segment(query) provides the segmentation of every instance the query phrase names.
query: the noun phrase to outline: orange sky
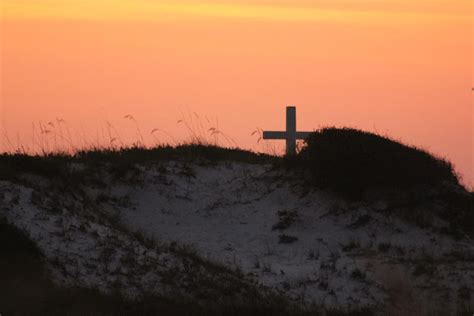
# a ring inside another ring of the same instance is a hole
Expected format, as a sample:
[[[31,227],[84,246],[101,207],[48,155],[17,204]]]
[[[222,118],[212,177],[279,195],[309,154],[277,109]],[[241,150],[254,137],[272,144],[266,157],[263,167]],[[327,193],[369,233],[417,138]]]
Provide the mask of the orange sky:
[[[146,141],[172,141],[167,133],[177,140],[185,139],[187,134],[184,124],[176,122],[183,116],[196,111],[205,127],[216,125],[241,147],[262,150],[266,147],[250,134],[257,128],[284,128],[284,105],[297,105],[299,129],[310,129],[329,125],[350,126],[379,132],[424,148],[452,160],[467,182],[474,184],[473,161],[473,94],[471,90],[473,69],[471,0],[376,0],[314,0],[242,1],[74,0],[1,0],[1,95],[2,150],[21,145],[33,148],[33,134],[38,133],[38,121],[45,123],[63,118],[77,147],[81,142],[109,141],[107,120],[118,130],[111,136],[129,142],[137,140],[137,129],[132,121],[123,117],[129,113],[135,118]],[[150,134],[156,128],[166,131]]]

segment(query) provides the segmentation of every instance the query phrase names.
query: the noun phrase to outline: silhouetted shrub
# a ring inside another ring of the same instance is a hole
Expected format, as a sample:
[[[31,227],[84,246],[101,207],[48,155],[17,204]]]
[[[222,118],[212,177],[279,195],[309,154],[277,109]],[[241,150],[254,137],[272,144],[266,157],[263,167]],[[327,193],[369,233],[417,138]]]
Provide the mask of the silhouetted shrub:
[[[458,179],[450,163],[444,160],[435,157],[424,151],[414,147],[410,147],[384,137],[363,131],[347,128],[340,129],[336,128],[325,128],[311,134],[305,141],[305,145],[296,158],[297,164],[303,167],[308,174],[311,182],[318,187],[357,197],[371,189],[391,189],[402,190],[425,185],[429,186],[445,182],[458,183]]]
[[[38,259],[42,257],[41,253],[34,242],[30,240],[29,236],[21,230],[15,226],[11,224],[4,218],[0,218],[0,264],[4,263],[3,259],[8,258],[11,260],[13,258],[20,259],[16,261],[23,261],[26,257],[30,260],[34,260]]]

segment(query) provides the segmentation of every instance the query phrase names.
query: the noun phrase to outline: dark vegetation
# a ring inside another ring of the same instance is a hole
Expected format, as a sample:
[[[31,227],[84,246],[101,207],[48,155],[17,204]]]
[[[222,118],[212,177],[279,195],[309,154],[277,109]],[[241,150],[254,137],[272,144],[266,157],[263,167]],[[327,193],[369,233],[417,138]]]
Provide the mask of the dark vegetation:
[[[284,230],[290,227],[296,220],[298,215],[296,211],[279,210],[277,213],[279,220],[277,223],[272,226],[272,230]]]
[[[209,145],[191,144],[174,147],[164,146],[154,148],[132,147],[117,149],[100,148],[81,151],[71,154],[60,153],[37,156],[22,154],[0,154],[0,180],[24,182],[24,174],[44,177],[57,187],[75,189],[80,186],[106,186],[105,177],[132,182],[140,182],[140,171],[136,166],[157,165],[161,162],[171,160],[183,163],[183,173],[190,177],[194,176],[192,168],[187,167],[189,162],[211,166],[223,161],[233,161],[257,164],[272,163],[278,169],[287,170],[291,175],[295,172],[305,180],[307,188],[322,189],[340,194],[343,198],[370,203],[374,198],[390,201],[388,211],[396,211],[402,217],[420,226],[426,227],[430,226],[429,214],[435,212],[449,222],[450,226],[443,231],[461,238],[464,232],[474,233],[474,193],[468,191],[460,184],[451,164],[420,149],[404,145],[390,139],[370,133],[352,129],[325,128],[315,132],[305,141],[305,145],[297,156],[284,159],[276,156],[254,153],[239,149],[232,149]],[[282,214],[279,223],[273,228],[281,230],[289,226],[294,219],[290,214]],[[418,211],[420,205],[426,206],[430,211]]]
[[[326,128],[313,133],[305,140],[306,144],[297,157],[296,163],[310,173],[312,183],[321,188],[325,188],[348,195],[359,196],[369,189],[388,189],[401,190],[424,186],[428,186],[446,183],[458,184],[458,179],[450,163],[442,159],[437,158],[420,149],[407,146],[387,138],[367,132],[346,128],[342,129],[332,128]]]
[[[294,236],[292,236],[285,234],[280,234],[279,237],[279,243],[283,244],[287,244],[292,243],[298,241],[298,238]]]
[[[378,135],[353,129],[325,128],[314,133],[305,141],[305,145],[297,156],[285,160],[292,166],[303,170],[306,177],[314,186],[344,194],[348,197],[359,197],[366,192],[373,189],[384,189],[401,190],[424,186],[431,186],[444,183],[448,183],[460,186],[457,176],[449,162],[435,157],[420,149],[407,146]],[[211,145],[189,144],[175,147],[163,146],[153,148],[135,147],[128,147],[117,149],[99,148],[77,152],[73,154],[63,153],[55,153],[42,155],[12,154],[0,154],[0,180],[14,180],[20,175],[25,173],[48,177],[70,176],[71,163],[85,163],[89,169],[108,165],[119,175],[135,168],[136,164],[147,165],[166,160],[197,161],[203,164],[214,164],[220,161],[233,161],[249,163],[278,163],[282,161],[279,157],[263,154],[259,154],[235,148],[224,148]]]
[[[100,148],[82,151],[73,154],[63,153],[56,153],[43,155],[7,154],[0,155],[0,180],[18,180],[19,176],[25,173],[48,177],[68,177],[72,175],[71,163],[84,163],[90,169],[109,165],[111,172],[119,177],[134,169],[136,164],[147,165],[166,160],[191,161],[201,160],[201,164],[213,164],[225,160],[250,163],[262,163],[276,161],[278,157],[262,154],[258,154],[239,149],[229,149],[216,146],[193,144],[174,147],[166,146],[152,148],[132,147],[117,149]]]
[[[469,191],[461,184],[450,162],[432,155],[421,149],[405,145],[385,137],[363,131],[347,128],[325,128],[311,134],[305,141],[304,145],[297,157],[287,157],[287,165],[297,170],[309,185],[315,188],[334,192],[349,200],[369,202],[375,198],[389,201],[388,211],[398,212],[404,218],[426,227],[426,215],[416,209],[423,207],[433,210],[431,215],[438,215],[449,222],[450,226],[445,232],[460,237],[463,232],[474,233],[474,193]]]
[[[211,166],[223,161],[233,161],[257,164],[272,163],[277,168],[289,167],[289,173],[296,172],[305,180],[307,187],[332,191],[347,199],[369,202],[375,198],[390,201],[389,210],[398,211],[399,215],[416,224],[425,227],[430,225],[426,212],[412,211],[421,205],[425,205],[451,224],[444,232],[460,237],[466,231],[474,234],[474,193],[466,190],[460,183],[450,163],[415,147],[410,147],[384,137],[370,133],[348,128],[326,128],[315,132],[305,141],[305,145],[297,156],[284,159],[276,156],[255,153],[239,149],[232,149],[209,145],[191,144],[174,147],[164,146],[154,148],[132,147],[117,149],[100,148],[81,151],[71,154],[60,153],[37,156],[22,154],[0,154],[0,179],[23,183],[25,174],[44,177],[57,187],[75,189],[80,186],[104,186],[104,177],[132,182],[140,182],[140,171],[137,166],[156,165],[161,162],[171,160],[183,163],[183,173],[190,177],[194,176],[192,168],[186,167],[188,162]],[[279,223],[273,228],[281,230],[289,226],[294,219],[290,214],[282,214]]]

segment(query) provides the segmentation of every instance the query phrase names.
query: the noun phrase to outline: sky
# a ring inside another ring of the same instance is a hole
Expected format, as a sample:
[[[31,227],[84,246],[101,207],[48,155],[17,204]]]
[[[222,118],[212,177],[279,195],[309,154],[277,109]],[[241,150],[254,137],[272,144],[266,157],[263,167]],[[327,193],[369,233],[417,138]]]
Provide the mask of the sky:
[[[175,143],[200,135],[228,146],[236,146],[261,151],[282,152],[282,142],[262,142],[254,131],[262,129],[278,130],[284,128],[285,105],[296,105],[299,130],[311,130],[326,126],[349,126],[379,133],[424,148],[437,155],[451,160],[467,184],[474,185],[473,158],[473,43],[472,0],[297,0],[227,1],[167,0],[1,0],[0,49],[0,109],[1,151],[22,147],[31,150],[56,149],[104,144],[124,144],[140,141],[150,144],[167,142]]]

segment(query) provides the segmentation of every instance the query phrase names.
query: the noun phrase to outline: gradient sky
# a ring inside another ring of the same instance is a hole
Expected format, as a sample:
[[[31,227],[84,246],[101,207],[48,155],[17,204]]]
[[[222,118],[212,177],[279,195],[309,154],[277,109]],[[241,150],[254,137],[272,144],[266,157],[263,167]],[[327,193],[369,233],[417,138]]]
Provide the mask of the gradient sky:
[[[268,151],[268,144],[257,142],[257,135],[251,135],[256,128],[277,129],[284,127],[284,106],[296,104],[298,111],[298,128],[307,130],[330,125],[355,127],[388,135],[404,142],[422,147],[453,162],[467,183],[474,184],[473,161],[473,103],[472,0],[312,0],[242,1],[75,0],[1,0],[1,65],[0,78],[2,151],[17,147],[35,148],[53,145],[53,132],[39,137],[39,121],[64,137],[68,128],[75,146],[118,139],[125,143],[138,140],[141,134],[147,143],[180,141],[189,136],[185,125],[177,122],[183,117],[198,130],[216,126],[233,142],[221,135],[223,146],[235,142],[241,147]],[[124,115],[132,115],[136,121],[125,119]],[[56,147],[64,144],[56,138]]]

